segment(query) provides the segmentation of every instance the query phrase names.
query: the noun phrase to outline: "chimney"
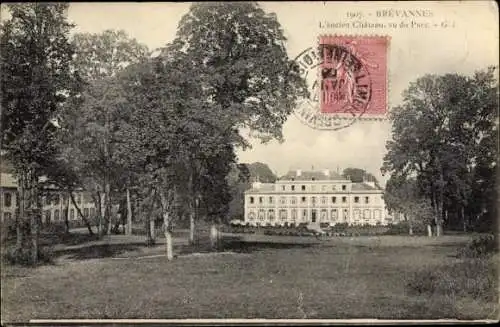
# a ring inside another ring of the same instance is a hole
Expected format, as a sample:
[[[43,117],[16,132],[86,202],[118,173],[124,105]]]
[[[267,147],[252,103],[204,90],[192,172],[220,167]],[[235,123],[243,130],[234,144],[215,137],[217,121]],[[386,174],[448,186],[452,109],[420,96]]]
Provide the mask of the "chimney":
[[[301,176],[301,171],[302,173],[301,169],[297,169],[296,174],[296,176]]]
[[[329,169],[324,169],[324,171],[323,171],[325,176],[328,177],[330,176],[330,172]]]

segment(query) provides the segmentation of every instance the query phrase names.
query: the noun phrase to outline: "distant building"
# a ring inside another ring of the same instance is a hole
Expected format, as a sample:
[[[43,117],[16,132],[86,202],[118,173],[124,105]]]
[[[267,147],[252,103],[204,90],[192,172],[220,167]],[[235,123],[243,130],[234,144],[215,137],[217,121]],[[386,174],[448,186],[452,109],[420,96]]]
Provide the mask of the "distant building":
[[[333,225],[340,223],[346,223],[350,225],[386,225],[392,221],[387,212],[383,196],[383,190],[376,186],[374,182],[368,182],[354,183],[336,173],[329,170],[319,171],[304,171],[298,170],[289,172],[274,183],[266,183],[254,182],[251,189],[245,191],[244,221],[253,225],[281,225],[293,223],[297,224],[301,223],[314,224],[326,223]]]
[[[78,213],[76,208],[66,194],[54,188],[45,190],[41,198],[42,204],[42,223],[59,222],[64,222],[64,209],[69,200],[68,213],[68,220],[73,221],[80,220]],[[15,219],[19,206],[19,197],[17,187],[18,187],[16,179],[12,174],[2,172],[0,179],[0,218],[2,222]],[[90,196],[87,192],[79,191],[75,191],[73,194],[76,202],[83,215],[90,219],[96,215],[94,204]]]

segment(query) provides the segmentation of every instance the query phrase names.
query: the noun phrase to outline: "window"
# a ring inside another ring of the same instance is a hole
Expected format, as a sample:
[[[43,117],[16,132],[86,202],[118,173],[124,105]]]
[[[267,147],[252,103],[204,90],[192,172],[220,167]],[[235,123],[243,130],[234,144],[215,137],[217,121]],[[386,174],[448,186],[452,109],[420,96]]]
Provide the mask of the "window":
[[[336,203],[336,198],[334,195],[332,198],[332,203]]]
[[[273,202],[273,197],[269,197],[269,203],[272,204]]]
[[[332,185],[332,190],[335,191],[336,189],[336,185]]]
[[[90,208],[90,213],[91,217],[94,217],[95,215],[95,208]]]
[[[369,202],[369,198],[367,195],[365,198],[365,203],[368,204]]]
[[[322,210],[321,211],[321,221],[323,221],[323,222],[328,220],[327,217],[327,211],[328,210],[324,209]]]
[[[344,209],[343,213],[343,217],[346,222],[349,218],[349,213],[348,209]]]
[[[263,197],[259,197],[259,203],[262,204],[263,202]]]
[[[286,198],[284,197],[280,197],[280,203],[282,204],[286,204]]]
[[[251,221],[253,221],[255,218],[255,213],[252,211],[250,211],[248,215],[248,219]]]
[[[354,197],[354,202],[357,203],[359,203],[359,197],[357,196]]]
[[[342,190],[345,191],[346,189],[346,185],[342,185]]]
[[[331,212],[331,219],[332,221],[336,221],[338,217],[338,214],[337,209],[332,209]]]
[[[380,219],[381,217],[381,211],[379,210],[374,210],[374,218],[376,219]]]
[[[12,203],[12,197],[11,193],[5,193],[4,196],[4,206],[7,207],[11,207]]]
[[[313,184],[311,187],[311,191],[315,191],[316,189],[316,188]]]
[[[359,220],[360,218],[360,210],[356,209],[355,211],[354,209],[354,220]]]
[[[322,197],[321,199],[321,203],[324,204],[328,203],[327,202],[327,198],[326,197]]]
[[[54,205],[59,205],[60,201],[59,194],[57,194],[56,196],[55,194],[53,201],[54,201]]]
[[[273,209],[269,209],[268,212],[268,219],[271,221],[273,221],[275,218],[274,210]]]
[[[250,203],[253,204],[254,202],[254,197],[250,197],[249,200],[250,198]]]
[[[280,209],[280,220],[286,220],[287,218],[287,210],[282,209],[281,211]]]
[[[50,222],[51,218],[51,212],[52,211],[49,210],[45,211],[45,220],[46,222]]]
[[[305,191],[306,190],[306,186],[304,185],[301,186],[302,191]]]
[[[6,220],[10,220],[12,218],[12,214],[9,212],[4,212],[4,219]]]
[[[282,185],[282,190],[285,191],[286,190],[286,186],[284,185]]]
[[[366,209],[365,208],[363,215],[366,220],[370,219],[370,210]]]
[[[295,191],[295,185],[291,185],[291,190],[294,191]]]
[[[296,197],[291,197],[291,202],[292,204],[296,204]]]
[[[316,180],[315,179],[315,177],[312,177],[312,181]]]
[[[307,214],[307,210],[305,209],[304,208],[302,216],[302,220],[307,220],[307,216],[309,216]]]
[[[54,221],[59,221],[59,209],[56,209],[54,212]]]
[[[258,213],[258,216],[259,220],[263,221],[265,218],[265,211],[262,209],[260,209]]]
[[[342,202],[345,203],[347,202],[347,198],[346,197],[342,197]]]
[[[302,197],[301,200],[302,203],[305,203],[306,201],[306,197]]]
[[[327,186],[326,185],[322,185],[322,189],[321,187],[323,193],[324,192],[325,192],[327,188]]]
[[[88,208],[84,208],[84,215],[87,219],[89,216],[89,209]]]
[[[70,219],[73,220],[75,219],[75,211],[76,210],[72,209],[70,211]]]
[[[312,197],[311,200],[312,200],[312,204],[315,204],[316,202],[316,197]]]
[[[296,209],[292,209],[291,212],[291,217],[292,221],[296,221],[297,219],[297,211]]]
[[[82,201],[82,195],[81,194],[77,194],[76,199],[78,204],[80,204]]]

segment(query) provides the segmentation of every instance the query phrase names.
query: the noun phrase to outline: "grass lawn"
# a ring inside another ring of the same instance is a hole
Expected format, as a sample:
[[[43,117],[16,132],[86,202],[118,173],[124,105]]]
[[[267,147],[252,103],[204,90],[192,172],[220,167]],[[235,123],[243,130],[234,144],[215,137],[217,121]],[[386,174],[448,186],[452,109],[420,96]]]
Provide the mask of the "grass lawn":
[[[226,252],[203,254],[181,254],[171,263],[161,256],[122,258],[74,259],[32,269],[8,266],[2,267],[2,321],[25,321],[31,319],[125,318],[129,319],[140,318],[282,318],[347,319],[351,318],[418,319],[456,318],[463,319],[495,319],[498,314],[498,299],[488,302],[467,297],[458,297],[452,294],[419,295],[408,291],[407,282],[414,272],[424,268],[437,268],[460,263],[461,259],[454,257],[457,251],[469,238],[464,236],[446,236],[439,238],[387,236],[375,237],[337,238],[319,241],[313,237],[282,237],[257,235],[245,235],[243,240],[225,241]]]

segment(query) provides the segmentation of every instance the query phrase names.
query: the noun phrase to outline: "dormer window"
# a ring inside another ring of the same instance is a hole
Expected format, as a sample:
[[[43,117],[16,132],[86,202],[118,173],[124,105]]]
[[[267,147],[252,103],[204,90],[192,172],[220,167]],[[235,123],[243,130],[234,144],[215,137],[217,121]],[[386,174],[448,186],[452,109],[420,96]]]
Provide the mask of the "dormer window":
[[[346,189],[346,185],[342,185],[342,190],[345,191]]]

